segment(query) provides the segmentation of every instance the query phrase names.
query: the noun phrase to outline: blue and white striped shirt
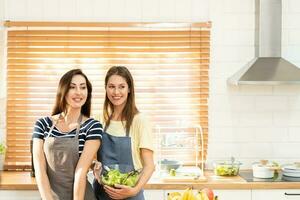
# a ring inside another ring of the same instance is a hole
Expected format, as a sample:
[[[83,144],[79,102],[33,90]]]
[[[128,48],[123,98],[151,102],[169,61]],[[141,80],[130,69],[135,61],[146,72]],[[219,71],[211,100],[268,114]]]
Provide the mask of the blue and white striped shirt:
[[[103,129],[102,124],[98,121],[92,118],[90,118],[86,120],[86,121],[82,123],[80,127],[79,138],[79,156],[82,153],[84,146],[86,140],[95,140],[99,139],[100,140],[102,139],[102,135]],[[34,126],[33,136],[31,137],[36,138],[43,139],[48,136],[50,129],[52,125],[52,121],[50,117],[44,117],[37,120]],[[51,137],[63,137],[70,138],[75,137],[76,132],[76,128],[71,131],[67,133],[63,133],[55,127],[54,127],[50,136]]]

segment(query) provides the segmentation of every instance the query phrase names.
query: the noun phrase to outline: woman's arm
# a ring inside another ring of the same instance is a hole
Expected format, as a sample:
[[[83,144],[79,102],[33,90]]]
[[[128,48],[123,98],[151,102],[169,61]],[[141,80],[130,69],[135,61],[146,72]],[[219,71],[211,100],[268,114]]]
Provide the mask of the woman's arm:
[[[38,187],[40,194],[43,200],[53,200],[53,198],[51,193],[51,189],[47,173],[46,172],[46,162],[44,154],[43,146],[44,144],[44,140],[36,138],[33,138],[33,159],[35,170],[35,177]]]
[[[148,181],[153,173],[155,169],[155,168],[153,160],[153,151],[148,149],[142,148],[140,153],[142,159],[143,169],[140,176],[138,181],[135,187],[132,188],[128,186],[120,185],[115,185],[116,189],[112,187],[106,186],[104,186],[105,191],[107,192],[112,199],[122,199],[137,195]]]
[[[141,173],[140,177],[136,186],[135,185],[135,189],[137,190],[137,193],[141,190],[148,181],[152,175],[155,169],[155,167],[153,159],[153,151],[151,150],[142,148],[140,153],[141,155],[143,167],[143,169]]]
[[[74,200],[83,200],[84,198],[86,185],[87,175],[88,171],[95,156],[100,146],[100,140],[87,140],[84,145],[84,148],[77,165],[75,170],[74,189]]]

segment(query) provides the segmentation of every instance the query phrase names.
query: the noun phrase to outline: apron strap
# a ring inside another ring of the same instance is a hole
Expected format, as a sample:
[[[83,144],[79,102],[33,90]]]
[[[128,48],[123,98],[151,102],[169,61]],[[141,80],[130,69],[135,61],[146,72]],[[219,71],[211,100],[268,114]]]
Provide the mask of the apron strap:
[[[61,116],[61,114],[59,115],[57,120],[54,120],[52,117],[52,126],[51,126],[47,136],[46,138],[50,137],[51,134],[52,136],[52,132],[55,126],[58,122],[58,121]]]
[[[80,127],[82,119],[82,115],[81,113],[77,121],[77,125],[75,139],[78,139],[80,131]]]

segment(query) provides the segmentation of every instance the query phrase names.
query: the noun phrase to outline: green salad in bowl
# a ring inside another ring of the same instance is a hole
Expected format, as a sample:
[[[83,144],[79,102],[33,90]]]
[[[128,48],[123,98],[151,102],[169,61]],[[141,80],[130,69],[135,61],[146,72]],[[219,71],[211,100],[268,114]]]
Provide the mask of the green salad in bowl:
[[[238,175],[239,171],[239,170],[241,163],[236,161],[235,162],[227,161],[216,161],[214,164],[214,171],[215,175],[222,176],[234,176]]]
[[[112,187],[117,184],[122,185],[133,187],[135,186],[139,178],[140,172],[139,170],[135,170],[127,173],[122,173],[118,170],[120,169],[109,169],[108,167],[108,170],[105,170],[101,177],[101,180],[102,184],[107,185]]]

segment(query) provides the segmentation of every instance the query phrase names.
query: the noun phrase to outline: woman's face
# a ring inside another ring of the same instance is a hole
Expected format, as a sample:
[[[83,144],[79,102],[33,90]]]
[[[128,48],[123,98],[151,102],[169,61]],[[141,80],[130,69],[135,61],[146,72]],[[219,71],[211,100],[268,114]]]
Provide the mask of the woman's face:
[[[126,81],[122,76],[116,75],[112,75],[108,80],[107,84],[106,89],[107,96],[111,103],[116,107],[124,107],[126,103],[129,91],[129,89],[128,85]]]
[[[77,109],[82,107],[85,103],[87,99],[88,93],[87,87],[86,80],[82,75],[74,75],[72,79],[70,84],[69,89],[66,96],[66,101],[68,105],[69,106],[74,109]]]

